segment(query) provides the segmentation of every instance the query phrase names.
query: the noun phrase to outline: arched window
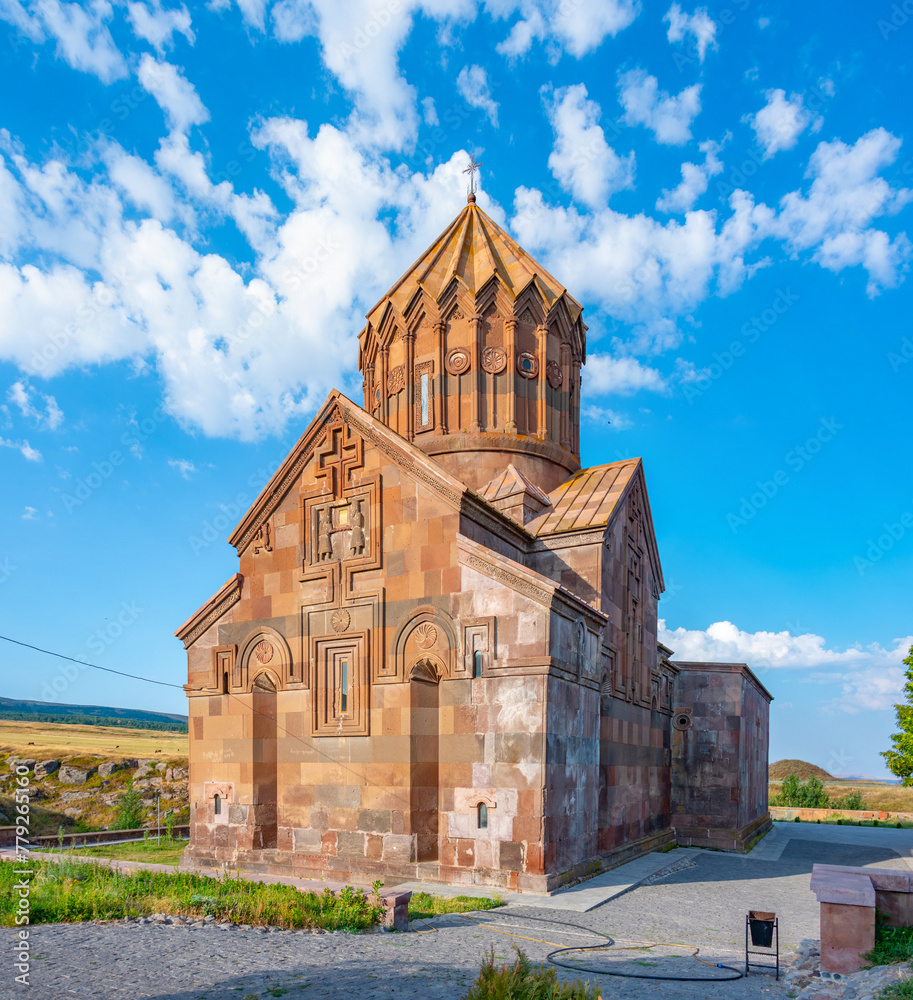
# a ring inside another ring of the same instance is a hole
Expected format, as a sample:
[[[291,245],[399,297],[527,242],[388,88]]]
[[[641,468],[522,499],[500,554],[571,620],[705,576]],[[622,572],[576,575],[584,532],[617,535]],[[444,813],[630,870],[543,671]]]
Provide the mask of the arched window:
[[[477,808],[477,813],[478,829],[488,829],[488,806],[483,802],[479,802]]]
[[[222,800],[220,795],[216,794],[214,797],[214,815],[221,815],[222,807]]]
[[[482,650],[475,650],[473,657],[473,678],[479,678],[482,676]]]

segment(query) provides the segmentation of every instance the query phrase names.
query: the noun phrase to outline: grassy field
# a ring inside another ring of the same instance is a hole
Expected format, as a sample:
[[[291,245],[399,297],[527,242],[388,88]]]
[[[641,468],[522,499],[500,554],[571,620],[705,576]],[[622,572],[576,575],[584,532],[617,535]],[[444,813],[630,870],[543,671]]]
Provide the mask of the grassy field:
[[[187,840],[168,840],[163,836],[160,844],[153,836],[147,840],[122,844],[102,845],[94,847],[87,847],[66,851],[66,856],[86,856],[128,861],[175,865],[180,863],[183,851],[188,844]],[[57,848],[50,848],[46,851],[41,851],[36,853],[55,853]]]
[[[83,754],[95,754],[114,760],[121,758],[186,758],[188,754],[188,735],[161,731],[85,725],[25,722],[0,720],[0,750],[38,759],[71,757]]]
[[[863,809],[897,812],[913,812],[913,789],[882,782],[841,780],[832,778],[823,782],[828,795],[832,800],[841,798],[852,791],[858,791],[863,797]],[[779,793],[781,781],[770,781],[769,792],[771,797]]]
[[[409,905],[409,916],[412,920],[432,917],[440,914],[457,913],[492,909],[505,905],[503,899],[497,897],[493,899],[461,895],[454,897],[435,896],[427,892],[413,892]]]

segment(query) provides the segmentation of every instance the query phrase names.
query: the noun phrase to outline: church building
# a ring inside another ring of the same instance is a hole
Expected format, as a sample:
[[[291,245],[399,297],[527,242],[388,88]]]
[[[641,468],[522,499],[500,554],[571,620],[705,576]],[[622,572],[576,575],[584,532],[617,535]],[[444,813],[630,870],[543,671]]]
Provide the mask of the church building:
[[[372,309],[358,341],[364,396],[361,406],[334,390],[229,539],[239,555],[238,571],[177,632],[188,654],[191,834],[188,862],[361,883],[423,879],[543,893],[674,842],[742,851],[768,829],[767,760],[770,695],[745,664],[681,663],[657,639],[657,606],[664,586],[642,463],[636,458],[581,468],[579,422],[586,335],[580,304],[476,204],[473,196],[438,239]]]

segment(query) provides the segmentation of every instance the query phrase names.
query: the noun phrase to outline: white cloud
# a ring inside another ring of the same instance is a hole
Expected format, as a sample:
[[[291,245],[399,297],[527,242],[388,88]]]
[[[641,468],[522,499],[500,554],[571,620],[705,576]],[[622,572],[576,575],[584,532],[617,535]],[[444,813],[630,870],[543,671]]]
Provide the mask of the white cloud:
[[[841,649],[828,648],[825,637],[810,633],[795,635],[788,631],[747,633],[728,621],[714,623],[705,630],[668,629],[664,620],[660,619],[658,639],[675,651],[675,659],[685,661],[745,662],[755,673],[773,669],[798,669],[810,671],[809,680],[840,685],[841,694],[829,704],[849,712],[865,709],[887,709],[902,698],[904,679],[902,662],[913,642],[913,635],[895,639],[893,647],[885,648],[878,643]]]
[[[597,2],[569,3],[562,0],[487,0],[485,6],[496,17],[507,18],[519,12],[520,17],[513,25],[506,39],[497,46],[498,52],[512,59],[525,55],[531,48],[533,41],[540,40],[555,44],[571,55],[578,58],[598,48],[608,35],[613,37],[632,23],[642,9],[639,0],[601,0]]]
[[[783,197],[777,209],[756,201],[746,191],[736,190],[730,197],[728,214],[702,210],[689,210],[682,221],[670,220],[664,224],[644,214],[629,217],[604,205],[587,212],[546,203],[541,191],[519,187],[515,193],[512,234],[554,274],[573,275],[575,293],[590,305],[596,305],[615,320],[639,326],[630,353],[672,349],[680,340],[675,320],[688,315],[710,294],[730,294],[758,269],[770,263],[767,257],[753,260],[751,254],[769,240],[784,243],[788,251],[799,258],[804,254],[834,272],[858,265],[867,270],[869,295],[900,283],[912,253],[909,239],[902,233],[892,238],[874,225],[879,216],[894,215],[913,198],[913,190],[892,188],[878,173],[896,160],[901,141],[879,128],[849,146],[839,141],[820,144],[806,170],[810,184]]]
[[[0,3],[0,17],[28,36],[36,44],[50,37],[56,41],[56,54],[73,68],[96,76],[105,84],[128,75],[127,66],[110,33],[108,23],[113,15],[113,6],[106,0],[91,0],[85,3],[65,3],[61,2],[35,3],[26,8],[15,0]]]
[[[28,440],[16,441],[5,439],[0,436],[0,447],[12,448],[19,451],[27,461],[39,462],[43,460],[40,452],[30,446]]]
[[[903,232],[892,239],[884,232],[870,227],[876,218],[896,214],[913,199],[913,190],[907,188],[895,189],[877,174],[896,160],[902,141],[882,128],[871,130],[850,147],[839,140],[820,143],[810,159],[805,176],[813,180],[806,195],[794,191],[781,198],[779,215],[772,227],[774,233],[795,251],[813,249],[814,260],[835,273],[851,266],[863,266],[869,274],[868,293],[873,296],[882,288],[897,285],[911,258],[911,244]]]
[[[22,515],[21,514],[21,518],[27,520],[35,520],[38,512],[36,508],[30,506],[26,506]]]
[[[598,353],[588,355],[583,377],[583,392],[601,395],[630,395],[643,390],[662,392],[666,389],[666,383],[661,373],[655,369],[644,365],[635,358]]]
[[[168,458],[168,463],[170,467],[176,470],[183,479],[188,480],[197,470],[193,462],[185,459],[172,459]]]
[[[773,89],[765,92],[767,104],[755,114],[746,116],[743,120],[750,124],[763,151],[764,159],[768,159],[780,151],[789,149],[796,145],[799,136],[810,124],[813,131],[818,131],[824,119],[816,118],[804,107],[802,95],[794,93],[787,98],[784,89]]]
[[[145,53],[141,58],[137,74],[140,84],[151,93],[164,112],[170,129],[184,134],[191,126],[201,124],[209,120],[209,114],[192,84],[188,82],[179,69],[171,64],[157,60]]]
[[[27,379],[20,379],[13,383],[7,393],[8,400],[18,408],[23,417],[33,422],[35,426],[43,429],[56,430],[62,424],[64,415],[53,396],[40,394],[30,385]],[[43,404],[39,401],[36,407],[37,400],[43,400]]]
[[[634,426],[633,420],[627,415],[614,410],[590,404],[582,405],[581,412],[583,419],[602,428],[610,427],[615,431],[627,430]]]
[[[424,122],[428,127],[433,127],[439,125],[439,119],[434,100],[432,97],[426,97],[422,99],[423,117]]]
[[[694,40],[700,64],[704,61],[707,48],[718,49],[716,38],[716,24],[709,15],[706,8],[697,8],[693,14],[689,15],[683,12],[680,6],[677,2],[672,5],[664,16],[662,21],[669,21],[667,39],[672,43],[683,42],[689,34]]]
[[[642,69],[635,69],[619,75],[620,102],[625,110],[624,120],[629,124],[646,126],[653,132],[658,142],[665,144],[681,145],[691,139],[690,125],[701,109],[700,96],[701,84],[694,84],[674,96],[659,90],[657,79]]]
[[[491,96],[486,72],[481,66],[475,65],[463,67],[456,81],[457,90],[470,106],[484,111],[494,126],[498,126],[498,105]]]
[[[656,203],[656,210],[670,214],[683,214],[691,209],[698,198],[707,191],[710,177],[715,176],[722,172],[724,166],[718,156],[723,144],[707,140],[699,145],[699,150],[705,154],[705,161],[702,165],[686,162],[681,165],[682,180],[677,187],[671,190],[664,189],[661,196]]]
[[[172,45],[174,33],[183,34],[190,44],[194,43],[195,37],[191,27],[191,17],[185,5],[174,8],[163,8],[160,0],[151,0],[151,2],[127,2],[128,17],[135,34],[150,43],[160,53]]]
[[[622,158],[606,142],[604,131],[599,124],[601,110],[598,104],[588,99],[586,87],[582,84],[556,90],[552,96],[546,91],[546,110],[555,134],[555,144],[548,161],[549,168],[562,186],[572,194],[575,199],[591,207],[603,205],[615,191],[634,187],[635,157],[633,152]]]

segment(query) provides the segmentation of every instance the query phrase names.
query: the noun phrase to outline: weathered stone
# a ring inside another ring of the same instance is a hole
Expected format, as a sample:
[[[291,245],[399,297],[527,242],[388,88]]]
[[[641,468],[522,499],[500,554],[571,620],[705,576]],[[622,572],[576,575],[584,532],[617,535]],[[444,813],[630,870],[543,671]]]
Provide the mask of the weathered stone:
[[[40,762],[36,764],[34,774],[36,779],[41,779],[57,771],[60,766],[60,761],[51,759]]]
[[[61,783],[68,784],[82,784],[86,782],[90,776],[94,773],[94,769],[78,767],[69,765],[62,765],[58,771],[58,778]]]
[[[146,778],[150,775],[155,773],[155,769],[149,766],[143,765],[136,770],[133,775],[133,780],[136,781]]]
[[[100,777],[105,778],[110,777],[112,774],[121,769],[122,765],[117,762],[103,762],[98,767],[98,773]]]

